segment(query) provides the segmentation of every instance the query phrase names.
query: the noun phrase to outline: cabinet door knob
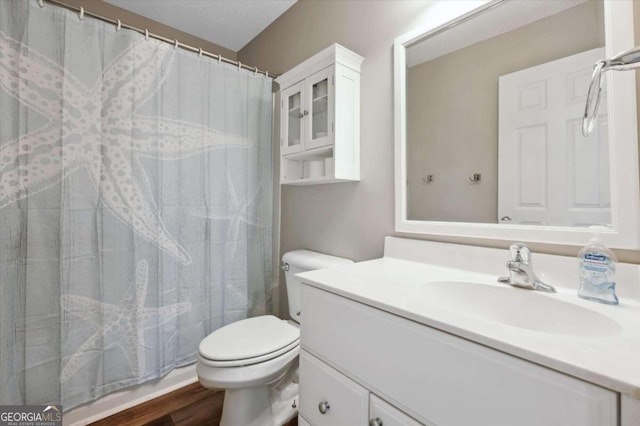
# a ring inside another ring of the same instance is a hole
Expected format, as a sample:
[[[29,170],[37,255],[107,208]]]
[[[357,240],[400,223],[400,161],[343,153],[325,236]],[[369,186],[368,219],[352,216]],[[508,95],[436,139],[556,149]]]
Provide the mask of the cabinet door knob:
[[[369,425],[372,426],[383,426],[383,424],[382,420],[378,417],[375,418],[370,420]]]
[[[323,401],[319,403],[318,408],[321,414],[325,414],[330,410],[330,406],[328,402],[329,401]]]
[[[307,116],[309,113],[307,110],[304,110],[304,116]]]

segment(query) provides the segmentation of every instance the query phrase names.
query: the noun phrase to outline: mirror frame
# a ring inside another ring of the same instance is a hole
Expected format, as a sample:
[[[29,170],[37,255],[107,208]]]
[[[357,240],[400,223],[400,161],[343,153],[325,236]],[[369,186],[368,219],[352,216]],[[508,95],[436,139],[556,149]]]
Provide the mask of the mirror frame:
[[[587,228],[529,225],[407,220],[406,124],[406,48],[412,45],[510,0],[475,0],[471,1],[450,2],[447,8],[430,7],[426,12],[426,26],[409,32],[395,39],[394,46],[394,119],[395,231],[405,233],[544,243],[582,246],[586,244],[592,233]],[[620,249],[640,249],[640,205],[635,73],[611,71],[605,74],[608,91],[607,104],[609,115],[609,155],[611,198],[611,230],[602,232],[603,241],[610,247]],[[606,56],[610,57],[634,46],[632,0],[604,0],[604,9]]]

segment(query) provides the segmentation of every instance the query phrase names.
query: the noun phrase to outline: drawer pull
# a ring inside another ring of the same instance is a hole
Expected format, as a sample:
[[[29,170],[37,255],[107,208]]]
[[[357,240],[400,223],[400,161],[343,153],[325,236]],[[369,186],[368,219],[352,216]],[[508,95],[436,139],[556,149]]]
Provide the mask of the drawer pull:
[[[370,420],[369,425],[372,426],[383,426],[383,424],[382,420],[378,417],[375,418]]]
[[[328,402],[327,401],[323,401],[319,403],[318,408],[321,414],[325,414],[330,410],[330,406]]]

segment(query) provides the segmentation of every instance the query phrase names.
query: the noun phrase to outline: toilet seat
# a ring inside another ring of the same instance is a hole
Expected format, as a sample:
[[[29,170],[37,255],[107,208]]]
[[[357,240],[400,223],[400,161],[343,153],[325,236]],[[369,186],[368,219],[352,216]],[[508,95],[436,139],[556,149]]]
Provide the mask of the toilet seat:
[[[256,364],[270,360],[286,353],[299,345],[299,329],[288,322],[271,315],[266,315],[242,320],[225,326],[213,332],[200,343],[199,350],[200,359],[203,364],[214,367],[233,367]]]
[[[299,346],[299,339],[298,339],[289,345],[276,351],[258,357],[227,361],[213,360],[207,358],[200,354],[199,361],[204,365],[220,368],[246,366],[260,363],[268,361],[278,357],[289,352],[293,349]]]

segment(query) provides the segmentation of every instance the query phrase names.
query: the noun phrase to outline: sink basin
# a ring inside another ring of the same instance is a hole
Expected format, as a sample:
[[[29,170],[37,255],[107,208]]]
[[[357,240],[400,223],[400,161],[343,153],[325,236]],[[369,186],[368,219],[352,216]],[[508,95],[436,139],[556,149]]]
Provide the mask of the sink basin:
[[[616,335],[622,330],[618,323],[604,315],[592,310],[557,299],[555,295],[548,295],[529,290],[515,288],[508,286],[503,287],[469,282],[451,281],[439,281],[422,284],[418,289],[416,297],[410,304],[433,309],[450,311],[509,326],[555,334],[589,337],[602,337]]]

